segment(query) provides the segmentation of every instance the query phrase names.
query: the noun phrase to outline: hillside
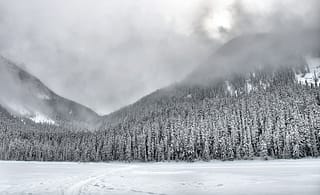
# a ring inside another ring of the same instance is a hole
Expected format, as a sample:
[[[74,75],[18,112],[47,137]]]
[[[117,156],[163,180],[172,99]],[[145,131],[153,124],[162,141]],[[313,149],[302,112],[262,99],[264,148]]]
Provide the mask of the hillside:
[[[27,155],[28,158],[34,159],[78,161],[108,161],[112,160],[131,161],[135,160],[144,161],[151,161],[182,160],[186,161],[220,159],[225,160],[261,158],[265,159],[274,158],[278,159],[287,158],[317,157],[320,153],[320,104],[318,65],[311,67],[302,52],[295,55],[290,51],[298,51],[302,48],[285,50],[286,46],[279,50],[269,50],[273,47],[256,50],[252,45],[273,45],[268,36],[254,35],[246,37],[239,37],[227,43],[212,55],[212,59],[199,66],[189,77],[179,83],[160,89],[132,104],[104,117],[98,131],[93,132],[79,131],[67,131],[63,134],[50,132],[46,134],[33,133],[40,136],[33,139],[33,144],[38,146],[40,153],[33,156]],[[4,141],[5,146],[20,140],[21,145],[29,146],[28,139],[18,134],[15,134]],[[13,154],[2,159],[26,159],[26,155]],[[243,49],[239,50],[227,49],[238,47],[243,44]],[[235,66],[239,68],[243,67],[243,71],[236,71]],[[312,71],[314,78],[308,78]],[[273,54],[279,56],[270,59]],[[61,152],[51,153],[57,149]],[[0,150],[2,154],[9,151]],[[267,57],[261,55],[266,53]]]
[[[65,123],[68,124],[83,126],[90,126],[96,124],[100,117],[95,112],[88,108],[77,103],[62,97],[56,94],[42,83],[40,80],[21,68],[11,61],[3,57],[0,57],[0,105],[1,105],[14,115],[30,119],[36,123],[46,123],[60,125]]]
[[[103,128],[112,139],[108,139],[107,143],[111,145],[112,155],[105,157],[110,160],[138,159],[148,161],[174,160],[245,159],[257,157],[264,158],[298,158],[306,156],[318,156],[320,147],[319,142],[320,125],[319,60],[317,56],[312,64],[304,56],[306,52],[314,51],[314,45],[306,43],[303,47],[290,43],[284,38],[271,35],[258,34],[238,37],[225,44],[207,61],[180,83],[158,90],[135,103],[106,116]]]

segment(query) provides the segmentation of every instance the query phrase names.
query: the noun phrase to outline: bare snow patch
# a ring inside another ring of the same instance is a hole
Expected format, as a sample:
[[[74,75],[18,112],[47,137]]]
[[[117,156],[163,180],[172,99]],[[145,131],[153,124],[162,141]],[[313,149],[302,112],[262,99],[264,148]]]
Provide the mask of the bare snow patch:
[[[7,105],[7,107],[9,111],[22,117],[28,118],[34,122],[36,123],[40,123],[55,124],[55,121],[51,119],[45,115],[39,112],[36,112],[34,113],[27,108],[25,106],[10,102]],[[26,122],[22,119],[21,120],[22,122]]]
[[[298,82],[298,83],[305,84],[312,84],[319,83],[320,77],[320,58],[306,57],[306,59],[308,66],[309,70],[307,73],[303,74],[304,73],[298,74],[296,74],[296,78]]]
[[[247,79],[246,84],[247,93],[249,93],[253,90],[253,86],[250,82],[250,80],[248,80]]]
[[[30,119],[36,123],[42,123],[55,124],[55,122],[53,120],[46,116],[38,112],[37,111],[33,117],[30,117]]]
[[[230,95],[234,95],[234,90],[229,81],[225,81],[226,87],[227,87],[227,91],[228,91]]]

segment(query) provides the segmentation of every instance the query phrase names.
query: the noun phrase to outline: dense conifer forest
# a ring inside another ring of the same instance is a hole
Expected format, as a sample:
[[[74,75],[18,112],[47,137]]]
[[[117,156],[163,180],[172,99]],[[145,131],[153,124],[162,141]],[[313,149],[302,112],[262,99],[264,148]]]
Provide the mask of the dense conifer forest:
[[[97,130],[80,130],[71,126],[42,124],[37,124],[25,119],[21,119],[13,116],[1,108],[0,113],[0,160],[7,160],[72,161],[173,161],[189,161],[217,159],[221,160],[252,159],[256,158],[271,159],[315,157],[319,156],[320,148],[320,90],[318,84],[298,83],[295,78],[295,73],[291,68],[271,73],[259,72],[252,73],[245,77],[241,76],[232,78],[227,81],[217,81],[211,84],[203,85],[181,83],[157,91],[143,98],[139,101],[107,116],[103,119],[102,124]]]

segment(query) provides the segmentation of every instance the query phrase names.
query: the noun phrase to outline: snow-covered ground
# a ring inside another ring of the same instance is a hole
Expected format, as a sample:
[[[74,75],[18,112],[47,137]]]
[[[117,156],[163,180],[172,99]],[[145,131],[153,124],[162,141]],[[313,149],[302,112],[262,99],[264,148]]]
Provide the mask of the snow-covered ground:
[[[192,195],[235,194],[239,195],[244,194],[257,194],[320,195],[320,159],[304,159],[302,160],[247,161],[222,162],[218,161],[209,162],[185,163],[79,163],[53,162],[22,162],[0,161],[0,194],[93,194],[122,195],[126,194],[133,195],[145,194],[156,195],[175,194]]]
[[[37,112],[34,114],[35,115],[29,118],[36,123],[42,123],[55,124],[55,121],[54,121],[48,117],[38,112]]]
[[[309,84],[315,84],[316,79],[317,79],[317,83],[319,83],[320,77],[320,58],[305,57],[308,64],[309,70],[310,71],[305,74],[296,74],[296,78],[299,83],[304,84],[305,84],[306,81]]]

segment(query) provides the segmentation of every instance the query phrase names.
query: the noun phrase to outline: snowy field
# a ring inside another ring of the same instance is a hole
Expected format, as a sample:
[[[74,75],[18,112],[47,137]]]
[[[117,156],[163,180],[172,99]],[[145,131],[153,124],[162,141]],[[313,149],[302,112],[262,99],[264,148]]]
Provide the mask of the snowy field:
[[[22,162],[0,161],[0,194],[24,194],[28,195],[41,194],[94,194],[121,195],[128,194],[137,195],[141,194],[152,195],[178,194],[187,195],[196,195],[235,194],[239,195],[244,194],[261,194],[316,195],[320,195],[320,159],[304,159],[302,160],[247,161],[221,162],[220,161],[191,163],[89,163],[44,162]]]

